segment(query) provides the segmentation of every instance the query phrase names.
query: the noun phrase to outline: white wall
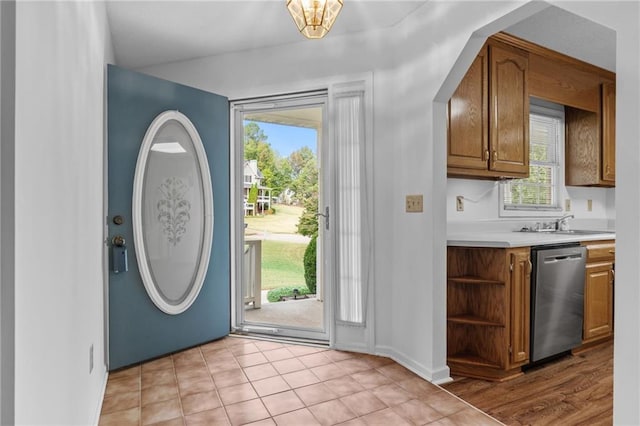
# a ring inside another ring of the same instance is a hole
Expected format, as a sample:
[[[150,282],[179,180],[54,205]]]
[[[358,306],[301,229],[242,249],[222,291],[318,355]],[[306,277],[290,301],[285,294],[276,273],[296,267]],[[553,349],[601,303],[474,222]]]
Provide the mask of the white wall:
[[[523,9],[517,9],[523,2],[430,2],[391,32],[382,31],[327,39],[308,50],[305,43],[147,68],[145,72],[233,97],[254,96],[305,87],[304,81],[327,80],[330,76],[372,70],[374,75],[374,180],[376,185],[374,223],[376,236],[375,253],[375,346],[378,351],[391,354],[427,377],[437,380],[446,378],[445,353],[445,260],[447,208],[444,104],[476,54],[464,48],[473,32],[481,28],[485,35],[506,28],[545,5],[531,2]],[[640,315],[637,309],[640,302],[636,277],[640,275],[640,225],[637,220],[640,204],[637,187],[640,182],[640,150],[634,142],[639,139],[638,80],[638,4],[626,2],[614,6],[605,1],[554,3],[582,16],[618,31],[618,104],[626,107],[618,109],[618,181],[616,203],[618,229],[630,230],[618,236],[617,277],[616,308],[616,423],[640,424],[638,407]],[[425,194],[425,212],[421,214],[404,214],[404,195],[414,193]],[[318,69],[309,69],[301,65],[314,52],[325,58]],[[262,67],[247,66],[259,62]],[[578,200],[586,194],[575,194]]]
[[[466,6],[437,3],[421,12],[406,24],[406,33],[396,28],[314,41],[312,50],[305,39],[294,45],[224,55],[145,68],[143,72],[221,94],[233,99],[307,89],[325,87],[336,77],[372,71],[374,83],[374,188],[375,267],[374,280],[375,316],[371,322],[375,328],[375,351],[392,356],[429,379],[442,380],[448,378],[448,369],[445,364],[445,339],[443,333],[432,334],[433,321],[437,321],[436,327],[444,329],[445,313],[443,308],[444,290],[438,286],[436,309],[431,309],[434,298],[431,276],[434,249],[444,254],[444,245],[433,248],[433,233],[444,231],[444,226],[433,226],[434,217],[444,217],[445,211],[431,204],[433,175],[430,134],[431,103],[462,47],[476,26],[477,16],[487,19],[500,14],[495,10],[487,12],[484,4]],[[425,193],[426,211],[422,214],[405,214],[404,209],[404,194]],[[453,6],[465,17],[455,21],[442,19]],[[313,61],[315,56],[324,58],[315,67],[304,67],[305,61]],[[472,7],[473,13],[462,13]],[[258,68],[246,65],[260,63]]]
[[[450,178],[447,181],[447,221],[451,222],[512,220],[508,218],[501,218],[499,214],[499,191],[501,187],[497,181]],[[571,210],[559,212],[554,217],[559,217],[566,213],[575,215],[576,221],[595,220],[601,220],[605,223],[609,220],[615,220],[615,188],[565,187],[560,196],[561,204],[564,208],[565,199],[571,200]],[[463,211],[456,211],[456,196],[465,196]],[[592,200],[592,210],[588,211],[588,199]],[[523,220],[536,221],[531,217]],[[455,223],[450,223],[450,226],[455,226]]]
[[[96,423],[106,376],[104,357],[102,252],[103,138],[103,91],[105,58],[111,56],[104,3],[95,2],[19,2],[17,6],[16,29],[16,142],[15,175],[16,184],[15,315],[15,420],[17,424],[48,424],[83,425]],[[89,374],[89,347],[93,343],[95,360],[93,372]]]

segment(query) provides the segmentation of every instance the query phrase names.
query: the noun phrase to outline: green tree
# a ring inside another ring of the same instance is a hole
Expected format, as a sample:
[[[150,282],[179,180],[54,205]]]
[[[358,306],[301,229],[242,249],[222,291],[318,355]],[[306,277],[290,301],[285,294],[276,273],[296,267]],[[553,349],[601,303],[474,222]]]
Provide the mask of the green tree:
[[[268,137],[256,122],[247,122],[244,126],[244,154],[246,160],[258,160],[258,153],[260,144],[266,144]]]
[[[305,147],[291,154],[289,158],[292,170],[292,177],[291,188],[295,193],[294,198],[301,204],[305,205],[307,200],[315,195],[317,200],[318,184],[318,170],[315,156],[309,148]]]
[[[244,126],[244,154],[245,160],[257,160],[258,166],[263,176],[262,185],[273,189],[272,195],[277,196],[282,189],[282,177],[278,170],[278,157],[267,141],[268,137],[256,122],[247,122]]]
[[[291,175],[292,179],[290,187],[294,192],[294,199],[304,206],[304,210],[299,220],[297,227],[300,234],[312,237],[318,235],[318,218],[316,214],[318,211],[318,171],[316,157],[312,150],[306,146],[292,153],[289,157],[289,162],[291,166]]]
[[[247,203],[252,203],[255,207],[257,202],[258,196],[258,189],[257,184],[253,184],[250,189],[249,191]]]
[[[311,162],[316,163],[316,156],[310,148],[305,146],[294,152],[290,154],[288,161],[290,165],[291,169],[291,175],[292,179],[296,179],[300,174],[306,165]]]
[[[272,179],[272,186],[273,190],[275,196],[281,193],[286,189],[291,187],[292,179],[292,173],[291,166],[287,158],[276,157],[276,167],[273,174]]]
[[[308,198],[304,204],[305,209],[299,219],[297,226],[298,233],[305,236],[314,237],[318,235],[318,217],[316,213],[318,212],[318,202],[317,191],[315,196]]]

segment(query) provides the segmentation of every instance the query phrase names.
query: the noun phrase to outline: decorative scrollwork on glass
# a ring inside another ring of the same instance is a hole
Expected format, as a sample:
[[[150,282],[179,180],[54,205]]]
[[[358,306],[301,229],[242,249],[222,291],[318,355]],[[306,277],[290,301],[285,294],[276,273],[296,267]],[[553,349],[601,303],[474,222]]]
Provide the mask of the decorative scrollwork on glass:
[[[158,189],[162,198],[158,201],[157,206],[158,214],[157,218],[161,225],[163,232],[166,236],[168,241],[175,247],[187,231],[187,226],[191,218],[190,212],[191,208],[191,203],[185,197],[191,188],[179,178],[175,177],[171,177],[164,180]]]

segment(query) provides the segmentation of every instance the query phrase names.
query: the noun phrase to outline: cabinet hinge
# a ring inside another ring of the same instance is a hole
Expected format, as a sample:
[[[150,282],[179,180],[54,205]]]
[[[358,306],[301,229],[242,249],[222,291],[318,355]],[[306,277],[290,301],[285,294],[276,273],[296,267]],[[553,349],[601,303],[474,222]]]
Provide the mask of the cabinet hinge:
[[[514,266],[512,262],[509,266],[509,270],[512,271],[513,271]]]

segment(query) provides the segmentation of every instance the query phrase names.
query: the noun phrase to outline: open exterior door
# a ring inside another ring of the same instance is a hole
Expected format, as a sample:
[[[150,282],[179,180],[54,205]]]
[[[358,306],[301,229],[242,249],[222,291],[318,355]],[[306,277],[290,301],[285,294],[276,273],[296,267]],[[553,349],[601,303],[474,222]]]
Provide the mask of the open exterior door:
[[[227,98],[200,90],[109,65],[108,74],[108,214],[110,266],[108,294],[109,371],[223,337],[230,332],[229,108]]]

